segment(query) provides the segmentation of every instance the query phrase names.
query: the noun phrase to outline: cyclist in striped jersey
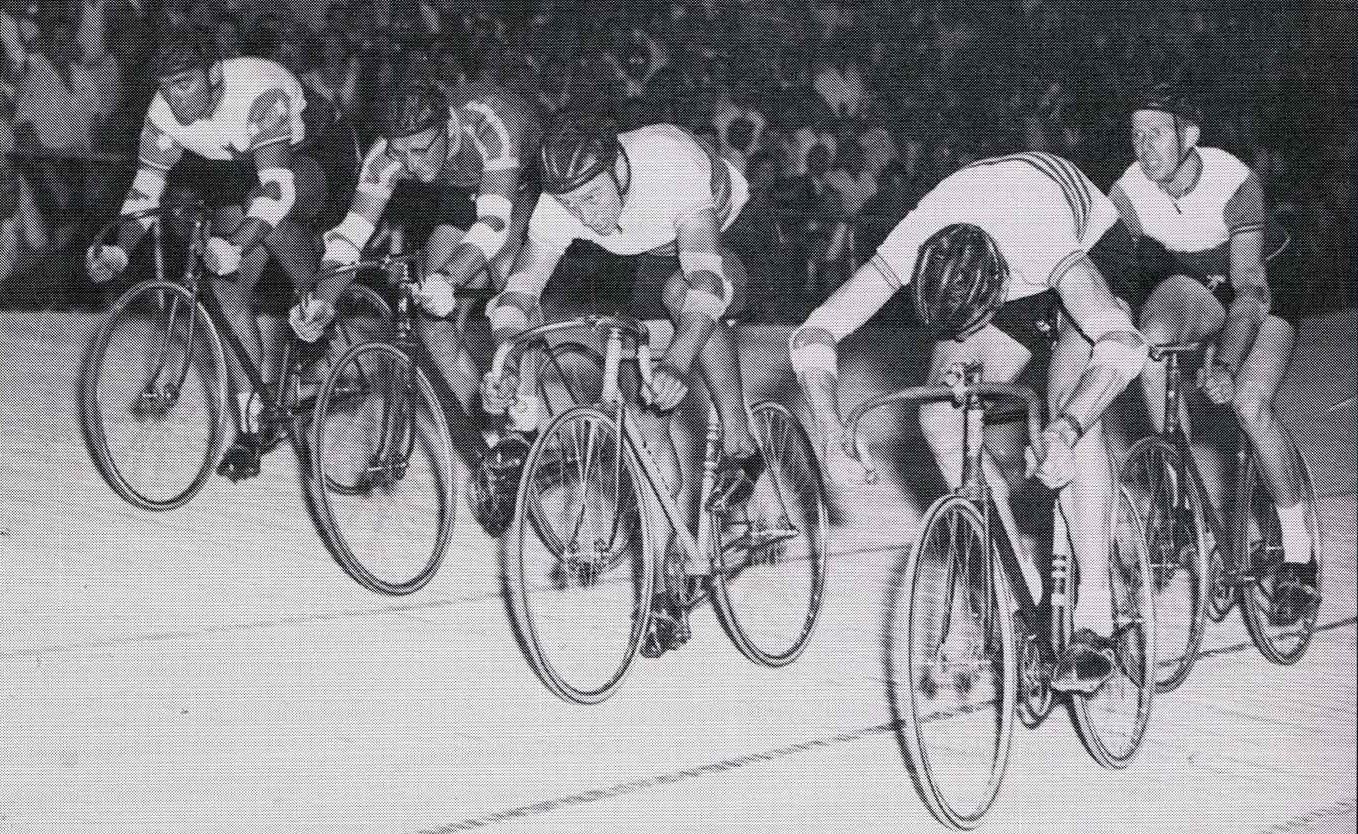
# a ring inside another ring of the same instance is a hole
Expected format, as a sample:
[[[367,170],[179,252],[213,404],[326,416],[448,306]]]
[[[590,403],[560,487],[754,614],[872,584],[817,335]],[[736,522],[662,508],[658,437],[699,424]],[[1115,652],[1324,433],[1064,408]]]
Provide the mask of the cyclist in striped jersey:
[[[1048,395],[1052,419],[1043,432],[1030,466],[1047,486],[1058,489],[1081,579],[1075,638],[1057,673],[1057,688],[1091,693],[1110,676],[1122,650],[1116,635],[1100,635],[1094,630],[1112,621],[1107,576],[1112,469],[1100,424],[1101,413],[1140,372],[1148,350],[1123,304],[1112,294],[1104,273],[1117,270],[1119,282],[1130,268],[1131,240],[1112,203],[1070,162],[1046,153],[1024,153],[974,162],[944,179],[896,227],[875,254],[795,331],[790,342],[791,361],[809,401],[829,471],[841,477],[852,450],[845,447],[837,393],[837,343],[869,320],[897,291],[909,285],[920,318],[935,338],[929,380],[936,385],[955,362],[982,362],[986,381],[1010,383],[1045,345],[1055,307],[1064,313],[1050,363]],[[920,408],[921,429],[950,486],[961,484],[962,421],[950,402],[938,402]],[[1012,540],[1018,542],[1006,482],[987,453],[988,481]],[[1041,577],[1026,553],[1019,558],[1034,599],[1042,599]]]

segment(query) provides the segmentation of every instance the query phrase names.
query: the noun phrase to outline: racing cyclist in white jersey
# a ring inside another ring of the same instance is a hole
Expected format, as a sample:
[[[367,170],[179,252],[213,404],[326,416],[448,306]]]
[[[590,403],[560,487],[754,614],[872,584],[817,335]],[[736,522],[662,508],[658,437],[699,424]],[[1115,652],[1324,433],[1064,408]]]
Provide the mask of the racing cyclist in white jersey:
[[[295,286],[303,286],[315,269],[317,252],[306,226],[325,206],[325,179],[317,162],[294,152],[305,136],[301,114],[306,105],[302,87],[289,71],[273,61],[250,57],[214,60],[192,30],[171,30],[162,39],[158,55],[159,88],[150,105],[140,137],[139,166],[121,209],[126,214],[157,207],[168,183],[194,188],[215,211],[204,260],[212,276],[211,290],[256,367],[269,374],[253,303],[255,287],[272,253]],[[256,433],[262,404],[239,363],[229,362],[239,402],[238,435],[218,466],[218,473],[237,481],[258,474],[261,449]],[[87,252],[87,271],[94,282],[106,281],[121,273],[151,220],[123,222],[114,243]]]
[[[658,287],[664,310],[675,325],[675,336],[655,367],[650,403],[661,413],[674,409],[686,395],[690,368],[697,362],[723,425],[723,446],[715,498],[733,506],[747,500],[765,464],[750,431],[734,334],[725,319],[747,278],[743,265],[720,241],[749,196],[743,176],[690,133],[674,125],[656,124],[618,135],[607,120],[569,115],[556,120],[541,144],[539,163],[543,190],[529,223],[527,240],[504,291],[488,308],[496,346],[540,320],[539,297],[563,255],[575,240],[589,240],[618,255],[639,255],[637,288]],[[489,408],[503,407],[519,384],[507,371],[504,379],[487,378],[483,396]],[[679,484],[676,460],[661,460],[670,470],[672,488]],[[689,566],[696,572],[707,573],[711,566]],[[634,295],[634,305],[648,302]]]
[[[1316,572],[1303,497],[1272,402],[1291,359],[1298,326],[1300,301],[1295,280],[1275,274],[1288,260],[1281,258],[1265,266],[1265,232],[1262,186],[1256,174],[1227,151],[1198,145],[1203,114],[1197,102],[1180,86],[1161,82],[1138,95],[1131,108],[1132,137],[1136,158],[1109,193],[1132,234],[1157,241],[1168,255],[1167,276],[1159,276],[1140,314],[1141,330],[1150,343],[1199,340],[1222,333],[1214,364],[1206,372],[1205,392],[1216,404],[1230,403],[1253,446],[1276,503],[1284,556],[1274,573],[1274,618],[1280,626],[1298,622],[1317,598]],[[1157,430],[1163,427],[1164,361],[1147,363],[1142,379],[1145,401]]]
[[[1103,411],[1139,373],[1146,357],[1146,345],[1096,263],[1127,270],[1131,264],[1104,255],[1129,255],[1131,242],[1110,201],[1070,162],[1046,153],[1023,153],[975,162],[946,177],[895,228],[874,255],[794,332],[789,345],[792,363],[809,403],[829,472],[839,480],[853,468],[838,404],[836,344],[867,322],[896,292],[909,284],[919,318],[935,337],[928,384],[937,385],[954,362],[982,362],[986,381],[1011,383],[1046,342],[1044,326],[1058,301],[1064,315],[1050,365],[1048,396],[1052,416],[1032,453],[1037,476],[1058,493],[1081,578],[1074,638],[1056,673],[1054,686],[1065,691],[1093,692],[1117,667],[1134,668],[1131,639],[1096,632],[1113,621],[1108,580],[1112,469],[1100,422]],[[922,406],[920,427],[946,480],[954,488],[961,484],[962,421],[950,401]],[[987,480],[1012,541],[1018,542],[1007,482],[986,453]],[[1020,553],[1020,563],[1034,600],[1042,599],[1042,579],[1028,554]]]

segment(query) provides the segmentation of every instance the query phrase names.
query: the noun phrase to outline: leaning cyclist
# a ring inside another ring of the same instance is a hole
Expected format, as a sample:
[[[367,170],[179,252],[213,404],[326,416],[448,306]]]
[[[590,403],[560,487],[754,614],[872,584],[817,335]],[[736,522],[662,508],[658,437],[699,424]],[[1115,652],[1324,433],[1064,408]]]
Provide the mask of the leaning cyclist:
[[[1205,393],[1217,404],[1231,403],[1242,428],[1248,434],[1276,502],[1284,552],[1275,577],[1275,617],[1281,625],[1297,622],[1314,599],[1316,570],[1301,489],[1288,453],[1288,447],[1272,403],[1290,361],[1297,332],[1300,306],[1294,282],[1271,280],[1264,262],[1265,230],[1262,187],[1258,176],[1228,151],[1198,145],[1203,118],[1199,105],[1183,87],[1163,82],[1141,93],[1130,110],[1135,160],[1109,193],[1132,234],[1156,240],[1167,251],[1170,273],[1153,288],[1140,314],[1141,331],[1151,343],[1198,341],[1221,332],[1219,351],[1205,375]],[[1157,429],[1163,426],[1165,363],[1151,361],[1141,377],[1145,401]]]
[[[936,338],[929,379],[938,385],[954,363],[982,362],[986,381],[1011,383],[1044,345],[1051,315],[1059,301],[1062,323],[1051,361],[1048,396],[1053,417],[1038,440],[1036,475],[1056,489],[1082,576],[1074,637],[1053,684],[1062,690],[1092,692],[1111,675],[1119,658],[1128,669],[1134,661],[1116,639],[1095,631],[1113,621],[1107,572],[1113,471],[1099,421],[1106,406],[1138,375],[1146,356],[1146,345],[1094,261],[1126,270],[1131,241],[1110,203],[1071,162],[1046,153],[1024,153],[972,163],[944,179],[896,227],[875,254],[791,336],[791,361],[807,396],[830,472],[842,478],[853,450],[846,449],[837,391],[837,343],[862,325],[907,283],[921,320]],[[962,422],[951,402],[936,402],[919,409],[922,431],[948,483],[955,488],[961,484]],[[1008,501],[1008,486],[987,452],[985,467],[1003,522],[1012,534],[1016,526]],[[1041,577],[1025,553],[1020,560],[1034,600],[1041,600]]]
[[[215,60],[192,29],[171,30],[162,38],[156,62],[160,88],[152,100],[141,133],[138,169],[121,209],[124,215],[157,207],[167,186],[195,189],[215,209],[205,255],[212,292],[256,367],[266,367],[261,335],[253,304],[255,287],[272,253],[294,285],[302,286],[315,270],[317,252],[306,225],[325,207],[325,181],[318,163],[295,152],[304,137],[302,114],[306,104],[302,87],[289,71],[273,61],[251,57]],[[237,481],[258,474],[261,449],[258,434],[261,402],[242,367],[232,361],[233,380],[239,401],[238,435],[218,466],[218,473]],[[107,281],[125,270],[129,256],[152,221],[124,221],[114,243],[87,252],[87,269],[93,281]]]
[[[543,140],[539,156],[543,192],[530,219],[527,242],[505,289],[488,308],[494,340],[498,346],[540,319],[539,298],[558,263],[574,240],[589,240],[619,255],[639,255],[633,309],[645,319],[649,308],[661,306],[675,326],[675,336],[656,366],[650,398],[655,410],[666,413],[678,406],[688,389],[690,369],[697,362],[723,426],[723,453],[717,476],[716,500],[731,506],[747,500],[764,468],[763,458],[749,430],[734,332],[725,319],[747,277],[741,261],[722,244],[722,233],[730,227],[749,195],[743,176],[691,133],[666,123],[619,134],[606,119],[568,115],[558,118]],[[487,378],[483,395],[489,408],[504,408],[519,384],[507,371],[504,378]],[[710,566],[690,566],[696,572],[710,572]]]
[[[333,268],[356,263],[401,180],[440,185],[439,216],[423,250],[423,283],[417,296],[428,317],[421,317],[421,332],[441,373],[466,408],[474,402],[481,376],[467,349],[459,322],[465,321],[465,311],[455,311],[454,290],[484,280],[502,288],[518,250],[537,191],[526,172],[536,155],[541,129],[536,110],[520,97],[489,83],[464,84],[445,92],[430,80],[412,80],[394,93],[387,106],[384,136],[375,142],[365,157],[351,207],[339,225],[325,234],[325,248],[319,280],[307,300],[293,309],[290,321],[300,337],[311,342],[319,338],[334,316],[336,300],[353,278],[352,272],[335,277]],[[475,193],[477,220],[465,230],[456,226],[450,214],[469,192]]]

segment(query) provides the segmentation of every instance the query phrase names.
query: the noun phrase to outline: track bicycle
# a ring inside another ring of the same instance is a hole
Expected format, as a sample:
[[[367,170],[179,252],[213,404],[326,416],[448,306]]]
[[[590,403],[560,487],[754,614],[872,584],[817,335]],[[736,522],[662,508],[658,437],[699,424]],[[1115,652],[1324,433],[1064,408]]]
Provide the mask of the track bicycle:
[[[650,389],[651,357],[646,325],[622,316],[593,315],[531,329],[500,346],[491,369],[495,377],[520,364],[526,347],[549,336],[569,332],[602,334],[605,346],[599,403],[570,408],[547,421],[532,444],[519,486],[513,527],[503,550],[507,605],[528,661],[548,689],[568,702],[598,704],[616,691],[634,662],[644,643],[668,648],[686,638],[686,613],[710,597],[727,634],[746,658],[771,668],[790,664],[804,651],[813,632],[822,604],[826,569],[825,512],[821,475],[810,441],[800,422],[784,406],[765,401],[750,409],[752,428],[768,466],[746,505],[723,508],[712,500],[721,453],[721,427],[714,408],[709,407],[698,525],[695,535],[638,427],[637,407],[620,386],[620,367],[635,362],[639,391]],[[675,534],[659,557],[656,545],[660,533]]]
[[[1024,402],[1029,445],[1040,437],[1042,405],[1032,390],[1024,386],[984,383],[980,363],[958,363],[945,374],[944,385],[906,388],[862,403],[847,421],[850,441],[871,482],[876,475],[860,425],[865,414],[890,403],[951,400],[960,412],[964,432],[962,486],[934,502],[893,589],[886,635],[887,686],[900,741],[922,798],[938,821],[958,829],[975,828],[995,800],[1006,770],[1015,714],[1033,727],[1050,712],[1060,694],[1052,688],[1053,673],[1073,634],[1073,611],[1078,582],[1070,579],[1073,564],[1063,546],[1053,545],[1048,603],[1037,606],[1023,577],[1015,546],[1000,519],[982,468],[983,426],[988,402],[1007,399]],[[1113,617],[1107,628],[1121,643],[1113,674],[1090,695],[1070,694],[1069,705],[1082,740],[1093,758],[1107,768],[1125,768],[1135,757],[1147,729],[1153,696],[1154,618],[1150,593],[1150,571],[1138,518],[1124,492],[1116,486],[1108,566]],[[1063,517],[1056,511],[1055,540],[1065,541]]]
[[[203,487],[223,449],[228,410],[240,422],[230,387],[223,338],[250,381],[252,395],[260,399],[259,433],[266,450],[290,440],[299,464],[304,495],[310,506],[310,464],[306,441],[316,382],[344,349],[380,330],[389,314],[386,302],[369,288],[355,284],[339,299],[336,325],[326,339],[312,346],[290,337],[284,341],[280,383],[268,386],[212,294],[203,260],[208,232],[204,203],[196,202],[126,214],[106,226],[93,240],[98,247],[127,220],[150,220],[152,277],[134,284],[116,301],[96,335],[81,376],[82,423],[98,467],[108,484],[126,501],[146,510],[170,510],[186,504]],[[178,278],[166,278],[167,225],[181,239],[186,251]]]
[[[1253,641],[1265,657],[1278,664],[1294,664],[1305,652],[1315,628],[1319,610],[1321,536],[1309,466],[1290,433],[1281,425],[1292,467],[1307,507],[1307,525],[1317,566],[1314,602],[1297,622],[1279,622],[1274,605],[1273,574],[1282,561],[1282,545],[1276,509],[1249,438],[1241,428],[1237,430],[1236,473],[1232,530],[1227,530],[1209,496],[1180,419],[1183,386],[1181,356],[1211,352],[1216,345],[1212,340],[1151,346],[1151,359],[1166,361],[1165,430],[1133,443],[1120,467],[1120,477],[1144,523],[1155,586],[1160,647],[1156,683],[1163,692],[1183,683],[1196,660],[1207,617],[1220,622],[1238,600]]]

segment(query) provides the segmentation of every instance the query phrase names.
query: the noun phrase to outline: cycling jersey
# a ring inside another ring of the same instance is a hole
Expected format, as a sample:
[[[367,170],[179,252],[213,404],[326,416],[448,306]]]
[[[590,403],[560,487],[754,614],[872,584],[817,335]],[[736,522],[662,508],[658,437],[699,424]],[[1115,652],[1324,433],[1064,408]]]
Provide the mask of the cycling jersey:
[[[1201,169],[1197,180],[1185,194],[1176,199],[1144,175],[1139,163],[1133,162],[1111,190],[1110,197],[1133,235],[1150,237],[1164,245],[1179,270],[1214,286],[1229,282],[1230,267],[1229,242],[1234,234],[1263,229],[1263,195],[1259,179],[1246,165],[1228,152],[1216,148],[1200,147],[1196,151],[1201,161]]]
[[[624,201],[617,229],[607,235],[592,231],[551,196],[541,195],[529,224],[529,238],[542,245],[562,251],[577,239],[589,240],[620,256],[649,252],[659,255],[673,255],[679,226],[700,211],[714,209],[722,230],[729,228],[748,198],[748,186],[742,174],[685,129],[666,124],[656,124],[618,135],[627,172]]]
[[[910,281],[920,246],[937,231],[950,224],[967,223],[980,227],[994,239],[1010,270],[1007,301],[1013,301],[1055,288],[1070,266],[1085,255],[1119,218],[1114,205],[1069,161],[1047,153],[1028,152],[973,162],[943,180],[895,227],[878,250],[872,261],[898,289]]]
[[[259,149],[282,141],[297,146],[305,137],[302,115],[307,103],[301,85],[287,69],[272,61],[251,56],[220,61],[222,76],[215,107],[210,114],[188,125],[181,124],[176,120],[162,94],[157,91],[148,110],[141,137],[139,161],[143,167],[165,172],[174,167],[184,149],[209,160],[228,161],[245,159]]]
[[[449,119],[449,138],[447,155],[438,180],[447,185],[469,189],[479,189],[484,172],[526,169],[530,167],[541,138],[540,121],[535,109],[519,96],[488,83],[461,85],[448,93]],[[412,177],[400,160],[387,154],[387,141],[380,137],[369,150],[363,162],[358,188],[360,192],[376,196],[383,207],[390,198],[397,182]],[[366,218],[373,224],[380,220],[380,210],[378,216]]]

